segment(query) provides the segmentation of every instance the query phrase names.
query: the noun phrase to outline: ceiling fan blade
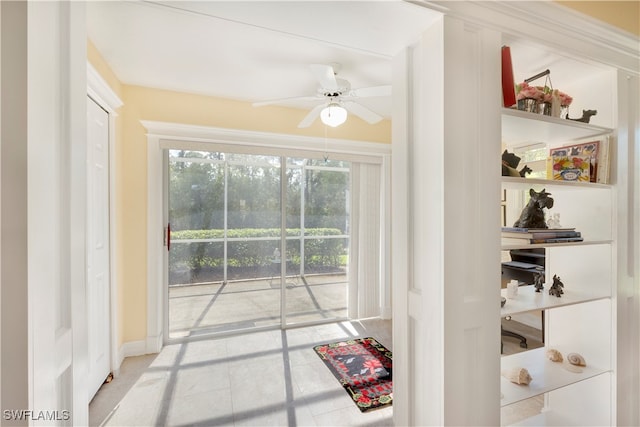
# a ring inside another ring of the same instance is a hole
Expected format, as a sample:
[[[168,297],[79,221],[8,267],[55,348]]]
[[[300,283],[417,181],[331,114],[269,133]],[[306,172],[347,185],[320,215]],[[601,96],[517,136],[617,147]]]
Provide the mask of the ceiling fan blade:
[[[348,111],[354,114],[364,120],[370,124],[374,124],[378,122],[383,119],[383,117],[364,106],[355,102],[351,101],[347,101],[342,104]]]
[[[334,90],[338,89],[338,84],[335,76],[333,67],[329,65],[315,64],[311,64],[310,68],[315,77],[318,81],[323,89]]]
[[[392,85],[385,85],[383,86],[377,86],[355,89],[351,91],[350,95],[363,98],[366,97],[378,97],[391,96],[392,92]]]
[[[295,101],[314,100],[323,99],[318,96],[301,96],[299,97],[292,97],[277,99],[261,101],[252,103],[252,107],[259,107],[268,105],[277,104],[289,101]]]
[[[298,128],[304,128],[308,127],[319,117],[320,113],[325,106],[325,104],[320,104],[313,108],[298,125]]]

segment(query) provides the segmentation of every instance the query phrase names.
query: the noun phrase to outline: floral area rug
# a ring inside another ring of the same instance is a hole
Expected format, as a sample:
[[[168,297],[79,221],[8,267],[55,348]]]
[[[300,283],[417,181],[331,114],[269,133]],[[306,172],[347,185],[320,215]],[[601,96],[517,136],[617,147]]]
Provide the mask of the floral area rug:
[[[363,338],[343,341],[315,346],[314,349],[351,397],[360,410],[364,412],[392,404],[393,397],[392,380],[392,352],[387,349],[373,338]]]

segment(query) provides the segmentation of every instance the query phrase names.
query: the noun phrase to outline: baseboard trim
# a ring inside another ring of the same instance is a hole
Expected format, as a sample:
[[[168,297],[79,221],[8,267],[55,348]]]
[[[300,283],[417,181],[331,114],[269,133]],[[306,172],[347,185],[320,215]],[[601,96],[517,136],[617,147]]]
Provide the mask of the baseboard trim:
[[[138,341],[134,341],[128,342],[123,343],[121,349],[122,359],[129,357],[138,356],[147,354],[146,347],[146,343],[143,339]]]
[[[146,341],[146,354],[151,354],[160,352],[163,346],[163,336],[164,335],[160,334],[155,336],[147,336]]]
[[[115,377],[119,375],[120,368],[125,358],[130,357],[159,353],[162,348],[162,335],[155,337],[149,337],[145,340],[132,341],[123,343],[119,348],[117,352],[117,359],[115,365],[111,370]]]

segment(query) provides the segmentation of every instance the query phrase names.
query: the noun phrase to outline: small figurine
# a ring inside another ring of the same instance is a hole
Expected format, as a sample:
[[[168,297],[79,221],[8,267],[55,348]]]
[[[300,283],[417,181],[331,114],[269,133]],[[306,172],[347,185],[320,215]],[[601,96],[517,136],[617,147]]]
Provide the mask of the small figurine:
[[[544,273],[540,272],[535,272],[533,273],[534,277],[534,286],[536,290],[535,292],[540,292],[544,289],[545,277]]]
[[[531,174],[533,172],[531,168],[529,168],[526,164],[519,172],[520,177],[526,177],[527,174]]]
[[[547,229],[543,208],[549,209],[553,207],[554,200],[550,197],[551,193],[547,193],[544,189],[537,193],[532,189],[530,189],[530,200],[523,210],[519,219],[514,223],[514,227],[527,228],[538,228]]]
[[[567,115],[567,119],[580,122],[589,123],[590,121],[591,116],[597,115],[597,110],[583,110],[582,115],[582,117],[574,119],[570,118]]]
[[[533,171],[526,165],[519,171],[517,169],[519,163],[521,159],[520,157],[513,153],[509,153],[506,149],[502,154],[502,176],[524,177]]]
[[[564,286],[560,279],[561,278],[554,274],[553,279],[553,283],[549,289],[549,295],[552,295],[557,297],[561,297],[561,296],[564,292],[563,290]]]
[[[555,229],[562,228],[561,224],[560,223],[560,215],[559,213],[555,213],[551,215],[551,216],[547,221],[547,225],[549,229]]]

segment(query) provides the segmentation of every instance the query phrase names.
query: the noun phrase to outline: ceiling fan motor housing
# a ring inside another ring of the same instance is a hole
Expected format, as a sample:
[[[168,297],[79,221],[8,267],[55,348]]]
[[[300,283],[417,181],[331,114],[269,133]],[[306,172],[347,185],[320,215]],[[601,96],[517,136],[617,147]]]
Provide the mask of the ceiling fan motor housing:
[[[325,97],[334,98],[344,95],[349,93],[351,89],[350,83],[346,80],[340,78],[336,78],[337,87],[332,89],[322,88],[318,90],[319,94]]]

